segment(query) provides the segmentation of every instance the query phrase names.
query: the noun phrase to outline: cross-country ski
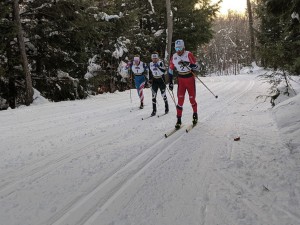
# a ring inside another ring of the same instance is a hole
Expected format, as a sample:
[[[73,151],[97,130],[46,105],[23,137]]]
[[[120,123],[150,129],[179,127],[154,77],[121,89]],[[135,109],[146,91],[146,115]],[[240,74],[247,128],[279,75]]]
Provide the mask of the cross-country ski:
[[[187,126],[186,129],[186,133],[190,132],[197,124],[191,124]]]
[[[168,114],[169,113],[164,113],[157,115],[158,118],[162,117]]]
[[[170,136],[176,132],[177,131],[181,129],[183,125],[182,125],[178,128],[174,128],[164,134],[165,138],[166,138]]]

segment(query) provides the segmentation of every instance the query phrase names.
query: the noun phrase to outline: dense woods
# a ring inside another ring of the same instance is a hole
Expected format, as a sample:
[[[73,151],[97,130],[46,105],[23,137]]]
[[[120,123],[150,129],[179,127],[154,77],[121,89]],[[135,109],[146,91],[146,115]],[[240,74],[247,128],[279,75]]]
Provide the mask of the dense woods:
[[[144,62],[150,62],[150,54],[154,51],[158,51],[161,57],[168,63],[167,46],[167,16],[166,3],[170,2],[173,22],[172,42],[179,38],[184,39],[188,50],[194,52],[202,65],[201,74],[214,73],[219,75],[238,74],[242,66],[250,65],[253,60],[251,49],[253,43],[255,54],[255,60],[259,65],[276,69],[280,69],[291,74],[300,74],[300,27],[299,20],[300,0],[261,0],[251,1],[252,29],[249,29],[249,12],[242,15],[230,11],[227,16],[217,16],[219,4],[211,4],[211,0],[173,0],[169,1],[153,0],[146,1],[140,0],[38,0],[30,1],[6,0],[0,2],[0,109],[13,108],[22,104],[29,105],[34,99],[33,88],[39,91],[43,96],[52,101],[70,100],[86,98],[88,95],[106,91],[113,92],[117,90],[123,91],[129,87],[128,81],[119,75],[118,68],[121,62],[132,59],[134,54],[139,54]],[[251,43],[251,30],[254,36]]]

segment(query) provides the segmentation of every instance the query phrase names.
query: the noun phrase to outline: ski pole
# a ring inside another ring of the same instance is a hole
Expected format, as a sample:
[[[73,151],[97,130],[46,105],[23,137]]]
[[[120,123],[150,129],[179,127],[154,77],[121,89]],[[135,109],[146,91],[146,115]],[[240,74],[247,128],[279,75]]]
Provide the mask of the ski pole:
[[[130,79],[130,100],[132,104],[132,96],[131,92],[132,86],[132,77],[131,75],[129,81]]]
[[[166,87],[166,88],[168,91],[175,105],[176,108],[176,104],[175,97],[173,91],[173,89],[171,93],[165,82],[163,79],[164,78],[161,78]]]
[[[131,91],[131,87],[130,89],[130,101],[132,104],[132,98]]]
[[[213,93],[202,80],[199,80],[201,79],[197,77],[193,71],[190,72],[194,75],[192,76],[196,77],[209,91],[215,96],[213,97],[218,98],[218,96]]]

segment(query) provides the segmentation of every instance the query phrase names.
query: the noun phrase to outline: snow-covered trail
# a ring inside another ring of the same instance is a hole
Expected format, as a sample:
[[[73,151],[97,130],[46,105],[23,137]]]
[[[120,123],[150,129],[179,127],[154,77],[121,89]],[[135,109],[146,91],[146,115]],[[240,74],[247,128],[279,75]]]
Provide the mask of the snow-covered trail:
[[[0,112],[0,225],[39,225],[43,224],[68,225],[178,225],[186,224],[217,225],[249,224],[292,225],[300,224],[300,179],[299,166],[280,139],[278,129],[270,111],[270,103],[254,100],[259,94],[266,94],[267,84],[261,82],[253,75],[201,78],[220,98],[216,99],[198,82],[197,97],[199,113],[199,123],[188,135],[183,128],[165,140],[164,133],[174,127],[176,120],[174,104],[169,96],[170,113],[160,118],[140,119],[151,114],[150,88],[145,91],[146,107],[142,110],[138,110],[138,99],[135,90],[131,90],[132,104],[130,100],[130,92],[103,95],[80,101],[53,103]],[[183,117],[183,124],[190,124],[192,115],[190,104],[186,98]],[[164,109],[162,98],[158,96],[158,111],[162,113]],[[241,141],[232,140],[239,136]]]

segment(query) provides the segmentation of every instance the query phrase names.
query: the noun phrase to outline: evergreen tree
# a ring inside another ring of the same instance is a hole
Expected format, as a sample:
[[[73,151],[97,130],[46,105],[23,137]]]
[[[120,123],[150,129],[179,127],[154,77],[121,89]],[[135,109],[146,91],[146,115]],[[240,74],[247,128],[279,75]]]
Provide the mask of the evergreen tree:
[[[300,25],[299,20],[300,0],[261,0],[259,3],[257,12],[261,20],[261,24],[259,38],[260,46],[259,51],[263,65],[277,69],[278,68],[300,74]]]
[[[13,66],[14,64],[13,60],[14,58],[11,53],[12,48],[11,45],[13,42],[14,37],[16,37],[16,30],[12,18],[11,19],[12,6],[11,2],[3,1],[0,4],[0,109],[6,109],[10,105],[11,108],[15,108],[14,99],[15,95]]]
[[[210,0],[174,0],[172,6],[174,14],[174,27],[173,40],[180,39],[186,40],[185,41],[187,49],[191,50],[196,51],[198,46],[205,43],[209,42],[213,36],[212,23],[215,17],[218,10],[218,4],[212,5],[211,4]]]
[[[95,90],[99,84],[109,85],[111,92],[115,90],[114,86],[120,78],[117,73],[117,68],[121,60],[127,57],[131,60],[134,54],[140,54],[145,63],[150,61],[150,56],[153,51],[158,51],[163,58],[166,48],[166,30],[167,26],[165,2],[160,0],[145,1],[140,0],[36,0],[34,1],[22,1],[21,21],[25,40],[25,48],[33,79],[33,85],[46,97],[55,101],[85,97],[83,87],[87,90],[92,88]],[[172,0],[171,4],[174,15],[174,39],[180,38],[184,39],[187,47],[196,52],[197,46],[207,42],[212,36],[211,24],[217,10],[216,6],[209,6],[210,0]],[[11,1],[1,2],[0,41],[0,75],[5,87],[10,83],[20,86],[24,85],[24,80],[21,76],[22,71],[18,70],[20,63],[17,59],[19,54],[14,38],[16,34],[10,15],[11,9]],[[93,71],[93,75],[97,75],[95,81],[87,82],[83,79],[90,62],[97,65],[97,69]],[[197,2],[199,8],[194,8]],[[23,95],[18,92],[17,96]],[[18,104],[23,102],[18,100]]]

